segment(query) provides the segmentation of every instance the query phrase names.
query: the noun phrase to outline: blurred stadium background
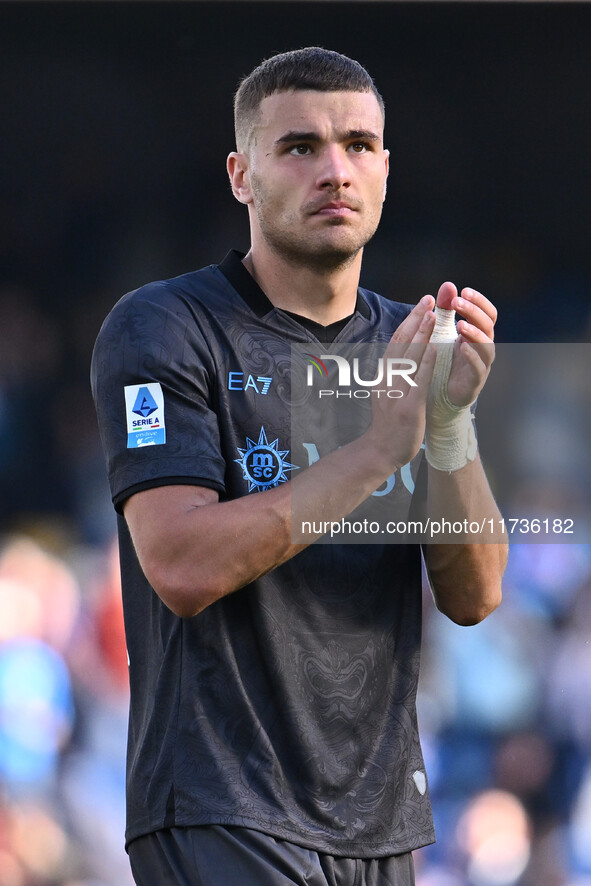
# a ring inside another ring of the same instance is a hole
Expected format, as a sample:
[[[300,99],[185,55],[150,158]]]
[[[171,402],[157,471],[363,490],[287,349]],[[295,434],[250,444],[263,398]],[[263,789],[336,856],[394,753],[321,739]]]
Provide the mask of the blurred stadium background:
[[[272,52],[315,43],[339,50],[365,63],[386,99],[392,170],[383,224],[367,252],[363,284],[400,300],[415,302],[445,279],[480,287],[500,306],[499,340],[510,342],[588,342],[590,334],[591,126],[588,96],[591,79],[591,7],[584,3],[365,3],[333,2],[0,3],[0,67],[3,156],[0,177],[0,886],[130,886],[122,838],[127,684],[113,518],[88,386],[89,358],[100,323],[114,301],[128,289],[222,259],[228,248],[247,245],[246,217],[227,187],[223,161],[232,144],[231,96],[240,76]],[[418,886],[591,886],[591,544],[514,546],[501,610],[478,628],[459,629],[434,612],[427,593],[423,675],[419,709],[439,842],[417,854]],[[556,428],[570,428],[562,399],[547,397],[523,456],[556,444]],[[553,499],[550,479],[540,498]]]

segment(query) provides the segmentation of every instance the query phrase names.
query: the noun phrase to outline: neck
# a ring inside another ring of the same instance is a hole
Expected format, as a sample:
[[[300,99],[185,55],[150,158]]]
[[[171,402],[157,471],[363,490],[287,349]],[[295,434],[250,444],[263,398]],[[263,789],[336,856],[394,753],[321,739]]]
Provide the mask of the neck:
[[[361,266],[362,250],[348,262],[335,268],[319,268],[293,263],[281,256],[257,249],[253,246],[242,262],[275,307],[301,315],[325,326],[332,324],[354,313]]]

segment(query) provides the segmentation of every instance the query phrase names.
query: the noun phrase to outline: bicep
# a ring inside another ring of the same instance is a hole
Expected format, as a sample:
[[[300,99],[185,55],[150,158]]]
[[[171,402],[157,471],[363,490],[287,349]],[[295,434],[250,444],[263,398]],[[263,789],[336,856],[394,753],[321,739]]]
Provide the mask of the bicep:
[[[179,484],[154,487],[131,495],[123,505],[123,512],[136,548],[144,549],[148,545],[162,545],[177,532],[184,519],[195,508],[217,503],[220,498],[216,490],[207,487]]]
[[[189,549],[194,551],[199,545],[199,537],[195,537],[195,521],[190,517],[193,511],[219,502],[218,492],[208,487],[188,485],[166,485],[151,488],[131,495],[123,505],[123,511],[140,565],[148,581],[165,602],[170,605],[166,590]]]

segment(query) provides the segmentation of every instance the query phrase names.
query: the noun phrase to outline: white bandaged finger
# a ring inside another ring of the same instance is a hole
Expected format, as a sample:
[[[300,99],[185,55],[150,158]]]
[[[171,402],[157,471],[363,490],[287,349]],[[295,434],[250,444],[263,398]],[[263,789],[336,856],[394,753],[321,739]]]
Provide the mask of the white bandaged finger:
[[[438,470],[450,472],[458,470],[475,459],[477,452],[477,442],[474,428],[471,404],[466,406],[456,406],[450,402],[447,392],[447,385],[453,357],[454,344],[457,334],[454,319],[454,311],[435,307],[436,323],[430,340],[437,345],[437,355],[427,401],[427,423],[425,447],[427,460],[430,465]]]

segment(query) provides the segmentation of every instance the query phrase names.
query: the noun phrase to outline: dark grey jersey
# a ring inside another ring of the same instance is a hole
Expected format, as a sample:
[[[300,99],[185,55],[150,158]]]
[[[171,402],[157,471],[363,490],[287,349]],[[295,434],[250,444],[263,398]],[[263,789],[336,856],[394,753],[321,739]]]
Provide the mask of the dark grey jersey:
[[[315,544],[249,586],[214,603],[193,619],[178,619],[157,597],[139,567],[124,519],[119,516],[124,605],[132,690],[128,754],[128,840],[163,827],[217,824],[245,826],[330,854],[366,858],[405,852],[433,841],[434,835],[415,712],[421,626],[421,572],[418,545]],[[158,485],[180,483],[210,486],[224,499],[257,494],[286,481],[325,454],[312,426],[308,438],[292,442],[290,434],[291,344],[318,345],[312,329],[270,303],[233,252],[221,264],[130,292],[113,308],[100,333],[93,358],[92,382],[113,499],[117,510],[132,493]],[[355,313],[335,337],[341,342],[386,342],[410,309],[360,288]],[[410,502],[410,484],[396,474],[379,493]]]

